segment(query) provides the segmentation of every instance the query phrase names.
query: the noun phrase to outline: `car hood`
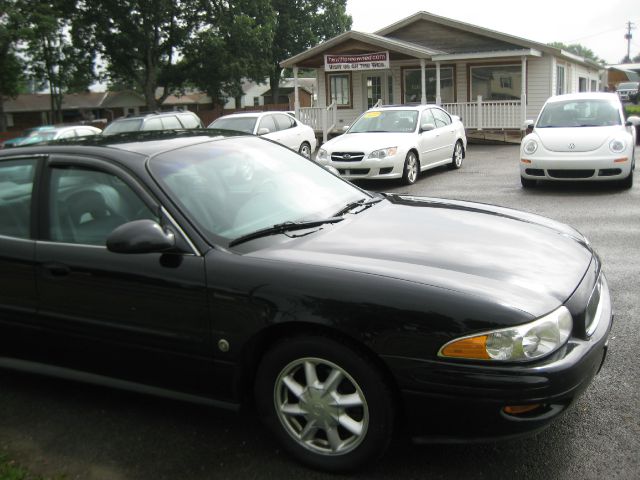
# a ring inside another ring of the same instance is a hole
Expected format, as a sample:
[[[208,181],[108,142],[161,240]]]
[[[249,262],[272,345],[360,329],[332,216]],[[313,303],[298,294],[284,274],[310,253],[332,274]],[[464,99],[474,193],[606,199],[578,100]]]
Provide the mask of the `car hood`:
[[[351,133],[340,135],[320,147],[330,153],[337,152],[363,152],[368,153],[379,149],[391,147],[401,147],[412,142],[415,133],[394,133],[377,132],[373,133]]]
[[[613,136],[624,129],[620,126],[602,126],[598,127],[549,128],[536,128],[535,133],[546,150],[557,152],[586,152],[595,150],[601,147]]]
[[[328,226],[317,232],[252,252],[248,255],[260,258],[354,271],[428,285],[494,300],[500,304],[521,310],[537,317],[547,313],[566,301],[580,282],[592,260],[593,254],[584,237],[570,227],[546,218],[509,209],[479,204],[402,196],[395,196],[356,214],[347,214],[345,221]]]

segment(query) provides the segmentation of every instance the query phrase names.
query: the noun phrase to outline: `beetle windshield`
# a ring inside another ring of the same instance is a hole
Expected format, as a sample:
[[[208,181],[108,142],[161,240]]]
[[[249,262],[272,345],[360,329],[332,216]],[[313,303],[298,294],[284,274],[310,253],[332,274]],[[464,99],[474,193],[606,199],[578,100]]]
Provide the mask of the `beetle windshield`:
[[[416,110],[383,110],[381,111],[369,111],[364,113],[353,125],[347,133],[384,132],[413,132],[416,128],[418,113]]]
[[[316,221],[331,217],[350,203],[371,196],[351,184],[342,180],[320,166],[281,146],[255,137],[242,137],[197,144],[163,153],[150,159],[149,166],[151,174],[173,201],[211,242],[228,244],[233,240],[262,229],[289,222]]]
[[[570,100],[547,103],[544,107],[537,122],[536,128],[556,128],[587,127],[621,125],[622,123],[619,106],[614,102],[608,100],[598,99],[581,99],[577,100]]]

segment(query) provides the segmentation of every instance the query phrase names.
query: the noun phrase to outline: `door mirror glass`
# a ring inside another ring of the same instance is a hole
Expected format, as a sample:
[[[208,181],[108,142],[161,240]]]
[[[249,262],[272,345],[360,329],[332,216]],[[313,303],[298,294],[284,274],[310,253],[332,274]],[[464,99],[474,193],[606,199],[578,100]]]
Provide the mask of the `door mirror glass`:
[[[430,123],[425,123],[421,125],[420,130],[421,132],[430,131],[434,130],[436,128],[434,124]]]
[[[174,248],[176,242],[173,233],[165,232],[160,225],[152,220],[143,219],[129,222],[118,227],[109,234],[106,241],[107,249],[112,252],[129,254],[142,253],[163,252]]]
[[[270,133],[270,130],[267,128],[265,127],[263,127],[259,129],[257,133],[258,135],[262,135]]]

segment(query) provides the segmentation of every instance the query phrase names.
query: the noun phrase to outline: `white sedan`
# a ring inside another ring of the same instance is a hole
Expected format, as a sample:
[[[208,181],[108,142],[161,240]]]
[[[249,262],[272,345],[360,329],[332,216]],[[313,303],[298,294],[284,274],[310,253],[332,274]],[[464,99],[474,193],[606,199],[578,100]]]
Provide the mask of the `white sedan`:
[[[222,116],[211,123],[207,128],[239,131],[262,136],[279,143],[299,153],[306,158],[310,158],[317,145],[315,134],[312,128],[300,122],[287,112],[266,112],[236,113]]]
[[[640,124],[640,117],[631,117],[625,121],[621,103],[616,94],[591,92],[555,96],[548,99],[541,111],[536,122],[528,121],[526,126],[534,130],[522,139],[520,155],[520,170],[522,186],[526,188],[535,186],[538,180],[606,181],[619,180],[624,188],[631,188],[633,184],[634,157],[636,138],[635,125]]]
[[[421,105],[419,106],[399,106],[375,108],[363,113],[346,132],[322,145],[316,159],[320,164],[329,165],[337,169],[341,176],[348,179],[402,179],[405,184],[414,184],[421,171],[448,164],[452,168],[460,168],[466,151],[467,141],[464,127],[459,117],[450,114],[435,105]]]

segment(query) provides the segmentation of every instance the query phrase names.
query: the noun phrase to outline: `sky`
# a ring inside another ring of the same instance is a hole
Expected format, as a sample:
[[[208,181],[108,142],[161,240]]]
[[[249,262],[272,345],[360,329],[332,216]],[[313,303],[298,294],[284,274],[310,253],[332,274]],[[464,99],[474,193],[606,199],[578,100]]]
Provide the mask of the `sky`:
[[[636,28],[632,30],[631,57],[640,54],[640,0],[536,0],[528,2],[519,1],[475,0],[450,1],[440,0],[347,0],[347,12],[353,19],[352,30],[370,33],[410,16],[418,11],[422,11],[540,43],[561,42],[567,45],[577,43],[590,49],[608,64],[618,64],[627,55],[627,42],[625,38],[627,22],[632,22]]]

